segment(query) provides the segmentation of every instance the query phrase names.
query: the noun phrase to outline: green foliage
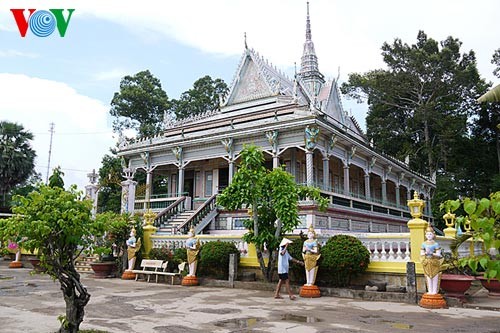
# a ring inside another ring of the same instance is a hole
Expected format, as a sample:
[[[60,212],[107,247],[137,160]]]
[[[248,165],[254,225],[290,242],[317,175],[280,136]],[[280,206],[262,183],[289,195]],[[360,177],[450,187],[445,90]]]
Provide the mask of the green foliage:
[[[335,235],[329,239],[325,245],[321,249],[321,260],[319,266],[319,280],[328,282],[331,286],[340,287],[348,286],[352,277],[365,271],[369,265],[370,259],[370,254],[363,244],[355,237],[348,235]]]
[[[36,153],[32,148],[30,142],[33,138],[33,134],[28,131],[24,130],[23,126],[18,124],[5,121],[0,121],[0,207],[7,205],[7,196],[14,187],[28,180],[30,176],[34,174],[34,170]]]
[[[469,239],[473,242],[482,242],[483,253],[460,258],[458,263],[462,267],[469,267],[473,272],[484,271],[485,278],[493,278],[500,279],[500,257],[499,253],[500,245],[500,191],[489,194],[491,195],[487,198],[475,199],[469,198],[465,198],[457,200],[448,200],[442,203],[440,208],[449,211],[453,213],[459,209],[463,209],[464,214],[456,217],[457,223],[464,229],[465,225],[470,223],[471,231],[456,241],[453,245],[453,249],[457,249],[465,240]]]
[[[61,288],[66,305],[66,315],[67,325],[61,326],[60,332],[77,331],[83,319],[84,308],[90,299],[90,295],[80,281],[80,275],[75,271],[74,263],[81,251],[94,243],[94,237],[103,236],[107,226],[101,221],[91,219],[91,202],[87,200],[82,200],[82,195],[73,185],[67,192],[59,187],[53,187],[41,185],[38,190],[30,193],[25,197],[18,197],[13,200],[20,203],[13,208],[14,216],[8,219],[0,219],[0,239],[3,240],[20,238],[25,239],[22,244],[24,249],[32,252],[37,251],[41,261],[41,265],[49,276],[60,282]]]
[[[491,62],[492,64],[496,65],[496,67],[493,72],[493,74],[499,78],[500,78],[500,48],[494,51]]]
[[[187,253],[185,248],[175,248],[173,252],[173,259],[176,265],[177,265],[183,262],[187,262]]]
[[[193,88],[185,92],[181,95],[179,100],[172,100],[172,110],[177,119],[182,119],[192,115],[200,114],[205,112],[219,109],[219,104],[220,98],[224,97],[228,92],[228,88],[225,82],[221,79],[217,79],[213,80],[210,76],[207,75],[194,82]]]
[[[453,187],[463,195],[471,195],[490,190],[489,185],[493,176],[497,174],[499,169],[498,154],[495,146],[496,124],[494,118],[498,119],[498,107],[477,104],[476,99],[490,87],[479,75],[474,52],[461,53],[460,48],[462,44],[457,38],[449,37],[439,43],[420,30],[415,44],[407,44],[396,38],[392,44],[384,43],[382,47],[382,55],[388,69],[376,69],[363,74],[355,73],[349,75],[349,82],[342,85],[342,92],[360,101],[365,99],[369,106],[369,113],[366,119],[368,140],[373,140],[377,149],[403,160],[409,155],[411,168],[422,174],[432,175],[436,173],[438,178],[442,175],[453,181]],[[469,133],[468,122],[471,126],[473,137]],[[470,151],[475,151],[472,159]],[[468,181],[480,178],[480,181]]]
[[[218,241],[206,242],[201,248],[200,253],[199,265],[198,269],[201,276],[209,276],[218,279],[228,279],[229,271],[229,254],[237,254],[237,260],[239,263],[239,251],[233,243]]]
[[[49,178],[49,184],[47,184],[51,187],[58,187],[64,189],[64,182],[62,176],[63,178],[64,174],[61,169],[59,165],[58,167],[54,168],[53,171],[52,175]]]
[[[136,73],[134,76],[125,76],[120,83],[120,91],[115,93],[111,103],[111,107],[110,114],[116,118],[113,122],[114,131],[121,132],[125,129],[135,129],[140,137],[146,137],[158,134],[162,129],[164,112],[169,111],[170,105],[166,92],[162,89],[160,80],[155,77],[147,70]]]
[[[149,257],[152,259],[166,261],[168,261],[167,268],[169,272],[173,272],[175,268],[177,268],[178,262],[177,264],[174,258],[174,253],[172,252],[168,246],[163,246],[160,248],[154,248],[150,250]],[[185,253],[185,248],[184,251]]]
[[[264,169],[264,156],[261,149],[253,145],[246,145],[242,151],[240,157],[241,164],[231,183],[217,198],[217,203],[227,209],[232,210],[240,209],[244,207],[248,209],[250,218],[243,222],[248,231],[243,238],[246,242],[255,244],[260,267],[264,276],[270,281],[272,277],[272,270],[276,261],[275,250],[278,246],[283,233],[291,232],[299,224],[298,211],[298,201],[303,198],[308,197],[316,201],[320,210],[325,210],[328,204],[327,200],[321,197],[319,189],[297,185],[292,175],[280,168],[276,168],[271,171]],[[262,255],[266,247],[269,254],[270,259],[266,268]]]
[[[98,172],[99,176],[99,185],[100,187],[98,199],[98,205],[97,212],[104,212],[109,211],[119,213],[121,209],[121,191],[122,191],[120,183],[122,180],[122,167],[120,158],[110,155],[105,155],[102,159],[100,168]]]

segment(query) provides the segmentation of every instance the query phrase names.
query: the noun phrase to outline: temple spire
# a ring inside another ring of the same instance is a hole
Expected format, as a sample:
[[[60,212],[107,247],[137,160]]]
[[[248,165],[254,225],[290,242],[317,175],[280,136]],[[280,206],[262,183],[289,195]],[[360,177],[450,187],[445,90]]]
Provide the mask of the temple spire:
[[[306,32],[306,40],[304,44],[303,53],[301,60],[301,67],[299,72],[299,76],[305,84],[309,91],[312,96],[316,96],[319,92],[324,82],[325,82],[323,74],[319,72],[317,55],[316,57],[314,46],[312,39],[311,27],[309,9],[309,2],[307,2]]]

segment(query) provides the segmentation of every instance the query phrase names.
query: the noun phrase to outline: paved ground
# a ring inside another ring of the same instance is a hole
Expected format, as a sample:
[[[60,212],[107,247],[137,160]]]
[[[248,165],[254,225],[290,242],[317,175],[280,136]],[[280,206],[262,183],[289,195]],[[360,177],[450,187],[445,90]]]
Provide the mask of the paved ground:
[[[449,332],[500,332],[500,311],[494,311],[456,308],[429,310],[413,305],[401,303],[364,301],[331,297],[322,297],[317,299],[275,300],[269,291],[207,287],[184,287],[175,285],[128,281],[117,279],[97,280],[85,275],[81,278],[92,296],[87,307],[82,329],[97,329],[109,332],[290,332],[422,332],[430,333]],[[59,326],[57,316],[64,313],[64,303],[58,284],[51,281],[46,275],[29,275],[30,269],[8,269],[5,263],[0,263],[0,332],[34,332],[41,333],[55,332]]]

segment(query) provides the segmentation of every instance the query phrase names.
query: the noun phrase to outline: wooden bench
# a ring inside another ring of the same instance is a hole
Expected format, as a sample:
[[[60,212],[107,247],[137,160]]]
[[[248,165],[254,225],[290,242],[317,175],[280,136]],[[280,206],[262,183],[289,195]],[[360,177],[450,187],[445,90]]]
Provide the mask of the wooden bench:
[[[136,274],[136,276],[135,280],[137,281],[140,274],[147,275],[147,280],[149,283],[151,275],[156,275],[156,283],[158,283],[158,273],[162,273],[160,271],[163,267],[163,261],[161,260],[157,260],[143,259],[141,262],[140,266],[142,267],[142,270],[132,270],[132,272]]]
[[[177,275],[180,279],[182,276],[182,271],[183,271],[186,264],[185,262],[182,263],[178,265],[178,272],[166,272],[168,261],[167,262],[166,260],[162,266],[162,271],[157,272],[156,274],[164,276],[170,276],[171,278],[171,282],[172,286],[174,283],[174,279]]]

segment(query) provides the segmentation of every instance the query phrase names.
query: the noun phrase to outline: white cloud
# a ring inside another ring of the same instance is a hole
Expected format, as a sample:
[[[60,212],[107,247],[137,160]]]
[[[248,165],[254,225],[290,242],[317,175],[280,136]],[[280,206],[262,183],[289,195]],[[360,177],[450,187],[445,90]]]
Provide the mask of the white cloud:
[[[55,122],[55,132],[53,139],[50,168],[60,165],[65,173],[65,181],[66,185],[77,184],[81,190],[88,182],[86,175],[94,169],[98,169],[103,155],[109,152],[109,148],[113,146],[115,141],[112,137],[111,130],[106,124],[106,119],[108,107],[99,101],[80,94],[72,88],[64,83],[37,78],[19,74],[0,74],[0,90],[2,94],[0,101],[0,119],[18,123],[35,135],[33,146],[37,154],[37,171],[41,173],[44,181],[46,177],[50,137],[49,132],[49,123]]]
[[[36,8],[75,8],[72,25],[86,17],[95,17],[117,23],[148,40],[158,41],[158,35],[167,37],[209,53],[224,56],[241,54],[243,50],[243,33],[247,33],[249,46],[254,48],[276,65],[284,69],[293,70],[294,61],[299,65],[305,35],[306,2],[302,0],[187,0],[183,1],[129,0],[67,0],[63,1],[37,0]],[[496,30],[491,28],[500,18],[500,2],[496,0],[484,0],[479,5],[466,0],[423,0],[416,2],[394,0],[374,1],[370,0],[348,1],[314,0],[310,5],[313,38],[320,63],[320,70],[330,77],[336,77],[340,66],[341,79],[346,79],[349,72],[362,72],[383,66],[380,48],[383,42],[391,42],[397,37],[408,43],[415,43],[418,30],[423,30],[431,37],[440,41],[451,35],[463,41],[463,52],[473,49],[477,52],[479,71],[489,79],[493,79],[490,60],[494,50],[498,47]],[[0,8],[27,8],[33,5],[33,0],[12,0],[0,2]]]
[[[93,76],[95,80],[99,81],[103,81],[120,79],[125,76],[129,74],[130,72],[120,68],[116,68],[108,71],[105,71],[97,73]]]
[[[18,51],[16,50],[10,49],[8,50],[0,50],[0,57],[19,57],[34,58],[38,58],[39,56],[38,54],[34,53]]]

